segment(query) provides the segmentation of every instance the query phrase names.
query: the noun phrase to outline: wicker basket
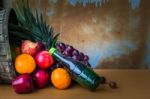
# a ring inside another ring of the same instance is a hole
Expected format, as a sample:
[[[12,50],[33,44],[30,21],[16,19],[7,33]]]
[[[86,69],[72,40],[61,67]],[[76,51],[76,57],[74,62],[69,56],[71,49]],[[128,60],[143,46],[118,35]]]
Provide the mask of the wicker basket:
[[[11,55],[9,42],[8,29],[8,25],[9,21],[13,22],[13,18],[16,19],[16,16],[14,14],[14,11],[10,9],[0,9],[0,83],[11,83],[11,80],[16,76],[14,67],[13,66]],[[11,14],[12,12],[13,14]]]

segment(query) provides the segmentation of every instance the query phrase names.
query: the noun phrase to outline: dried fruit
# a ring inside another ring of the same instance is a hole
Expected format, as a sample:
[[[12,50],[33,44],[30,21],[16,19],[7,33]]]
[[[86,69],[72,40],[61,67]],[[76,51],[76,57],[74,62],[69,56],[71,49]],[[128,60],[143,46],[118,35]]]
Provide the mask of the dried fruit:
[[[113,89],[119,88],[118,87],[118,86],[116,82],[112,81],[111,81],[109,82],[108,83],[109,87]]]

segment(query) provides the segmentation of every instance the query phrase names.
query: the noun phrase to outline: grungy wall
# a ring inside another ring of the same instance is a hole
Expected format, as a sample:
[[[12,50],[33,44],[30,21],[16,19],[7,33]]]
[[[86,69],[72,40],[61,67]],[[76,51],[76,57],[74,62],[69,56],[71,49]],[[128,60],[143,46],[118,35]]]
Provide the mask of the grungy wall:
[[[33,8],[36,8],[44,14],[45,19],[49,24],[53,26],[56,31],[61,33],[59,40],[72,45],[76,48],[85,53],[89,55],[90,59],[90,63],[91,63],[93,67],[102,68],[119,68],[126,69],[131,68],[135,69],[140,68],[150,68],[150,4],[150,0],[29,0]]]

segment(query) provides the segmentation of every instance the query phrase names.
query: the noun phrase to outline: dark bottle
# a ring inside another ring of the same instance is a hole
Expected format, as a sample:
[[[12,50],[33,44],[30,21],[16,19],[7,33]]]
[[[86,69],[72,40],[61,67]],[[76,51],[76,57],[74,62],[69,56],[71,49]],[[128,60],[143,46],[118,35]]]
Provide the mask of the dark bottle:
[[[100,78],[92,69],[78,61],[76,61],[59,53],[55,48],[51,48],[49,51],[55,59],[61,63],[69,72],[74,80],[82,86],[87,88],[91,90],[94,90],[99,86],[100,82]]]

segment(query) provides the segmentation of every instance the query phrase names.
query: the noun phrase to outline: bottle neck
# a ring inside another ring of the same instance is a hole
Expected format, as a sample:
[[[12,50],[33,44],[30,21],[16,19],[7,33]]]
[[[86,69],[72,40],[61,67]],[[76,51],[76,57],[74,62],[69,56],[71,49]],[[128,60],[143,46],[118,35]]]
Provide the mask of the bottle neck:
[[[65,57],[61,54],[58,52],[57,52],[56,48],[51,48],[49,51],[50,54],[57,60],[61,62],[61,61],[66,62],[68,60],[64,59],[67,57]]]
[[[52,56],[56,50],[56,48],[51,48],[49,51],[50,54],[51,52]]]
[[[71,60],[70,62],[71,58],[68,58],[60,53],[54,48],[52,48],[49,50],[49,54],[50,52],[52,56],[63,65],[69,69],[69,70],[73,70],[74,69],[74,65],[72,61]]]

